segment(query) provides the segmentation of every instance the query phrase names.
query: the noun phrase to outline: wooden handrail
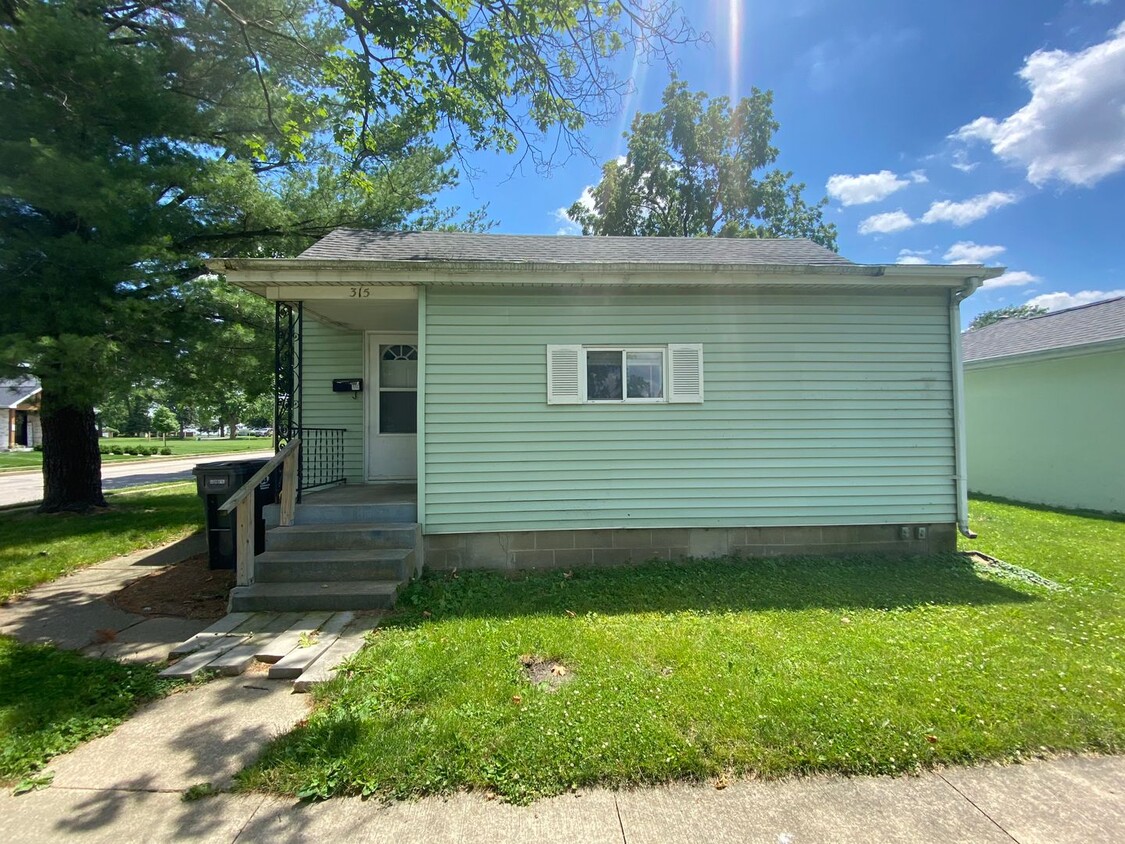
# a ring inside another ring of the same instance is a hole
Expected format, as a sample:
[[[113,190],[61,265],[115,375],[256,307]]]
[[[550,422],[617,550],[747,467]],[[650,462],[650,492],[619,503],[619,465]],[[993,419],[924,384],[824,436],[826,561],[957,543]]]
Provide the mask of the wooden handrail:
[[[258,486],[279,465],[283,465],[279,523],[283,526],[291,525],[294,518],[298,483],[298,465],[301,441],[299,437],[295,437],[260,469],[220,506],[219,511],[225,514],[236,509],[235,524],[236,545],[235,549],[236,581],[237,586],[248,586],[254,584],[255,527],[254,496]]]
[[[219,507],[219,512],[228,513],[232,510],[244,499],[275,469],[282,463],[289,454],[300,446],[300,438],[294,438],[261,468]]]

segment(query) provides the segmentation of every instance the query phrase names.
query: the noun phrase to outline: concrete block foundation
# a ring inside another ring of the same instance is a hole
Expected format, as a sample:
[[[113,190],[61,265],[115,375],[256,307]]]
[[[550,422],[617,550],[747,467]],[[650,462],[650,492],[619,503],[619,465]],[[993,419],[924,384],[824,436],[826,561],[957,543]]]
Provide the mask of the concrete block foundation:
[[[956,549],[956,526],[951,524],[915,524],[907,525],[879,525],[719,528],[638,528],[467,533],[423,536],[426,567],[439,570],[462,569],[489,569],[510,570],[624,565],[657,560],[665,561],[725,557],[766,557],[816,555],[879,554],[903,556],[951,553]]]

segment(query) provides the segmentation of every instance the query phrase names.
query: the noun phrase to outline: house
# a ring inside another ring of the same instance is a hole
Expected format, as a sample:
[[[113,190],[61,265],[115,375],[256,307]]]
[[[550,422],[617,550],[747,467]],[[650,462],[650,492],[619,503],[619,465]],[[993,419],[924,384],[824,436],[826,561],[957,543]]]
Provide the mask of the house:
[[[278,429],[281,440],[302,435],[302,487],[347,482],[325,492],[304,494],[292,531],[266,543],[269,580],[251,587],[272,599],[302,593],[293,578],[316,579],[298,553],[361,542],[361,519],[408,520],[416,535],[400,528],[398,544],[411,547],[410,565],[434,568],[575,566],[685,557],[872,551],[904,554],[953,551],[957,526],[968,530],[959,419],[959,302],[999,269],[976,266],[857,265],[808,240],[516,236],[441,232],[388,233],[343,229],[330,234],[295,259],[226,259],[210,263],[237,285],[278,303]],[[350,540],[321,526],[334,520],[348,525]],[[373,570],[353,559],[352,578]]]
[[[1125,321],[1125,296],[1024,319],[1009,319],[963,335],[968,457],[972,491],[1019,500],[1065,507],[1125,512]]]
[[[42,442],[41,426],[39,408],[41,389],[39,382],[31,378],[0,381],[0,407],[4,407],[4,423],[0,432],[0,450],[9,450],[34,447]]]

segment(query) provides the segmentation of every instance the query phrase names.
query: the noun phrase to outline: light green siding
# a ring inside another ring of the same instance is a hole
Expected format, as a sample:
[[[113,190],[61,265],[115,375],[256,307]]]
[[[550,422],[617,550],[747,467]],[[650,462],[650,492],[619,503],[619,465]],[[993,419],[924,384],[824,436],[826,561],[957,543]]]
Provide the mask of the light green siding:
[[[966,367],[965,377],[969,488],[973,491],[1030,502],[1107,511],[1125,511],[1125,437],[1122,433],[1125,416],[1125,350],[1104,353],[1027,361],[1000,366]]]
[[[311,427],[345,428],[345,454],[344,470],[349,483],[362,483],[364,479],[364,395],[355,398],[351,393],[333,393],[331,381],[335,378],[364,377],[364,334],[360,331],[348,331],[320,323],[306,313],[303,320],[303,360],[302,375],[303,426]]]
[[[555,293],[506,288],[471,290],[431,288],[426,299],[425,402],[425,504],[427,533],[564,528],[863,524],[955,521],[952,396],[947,299],[944,293],[872,292],[567,291]],[[703,343],[705,383],[704,404],[616,405],[546,405],[546,344],[659,344]]]

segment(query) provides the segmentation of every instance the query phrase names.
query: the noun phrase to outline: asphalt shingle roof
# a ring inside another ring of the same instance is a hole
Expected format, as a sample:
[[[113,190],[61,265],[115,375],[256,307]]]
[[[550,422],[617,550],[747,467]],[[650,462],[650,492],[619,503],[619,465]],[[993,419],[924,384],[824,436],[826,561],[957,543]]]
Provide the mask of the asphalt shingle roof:
[[[1125,339],[1125,296],[1105,301],[1089,304],[1026,319],[1010,319],[979,329],[969,331],[962,335],[963,358],[965,362],[1059,349],[1095,343]]]
[[[33,379],[0,381],[0,407],[9,408],[39,389],[39,382]]]
[[[342,228],[334,231],[307,249],[298,258],[326,260],[500,262],[510,263],[612,264],[853,265],[850,261],[808,239],[610,237],[515,235],[457,232],[386,232]]]

